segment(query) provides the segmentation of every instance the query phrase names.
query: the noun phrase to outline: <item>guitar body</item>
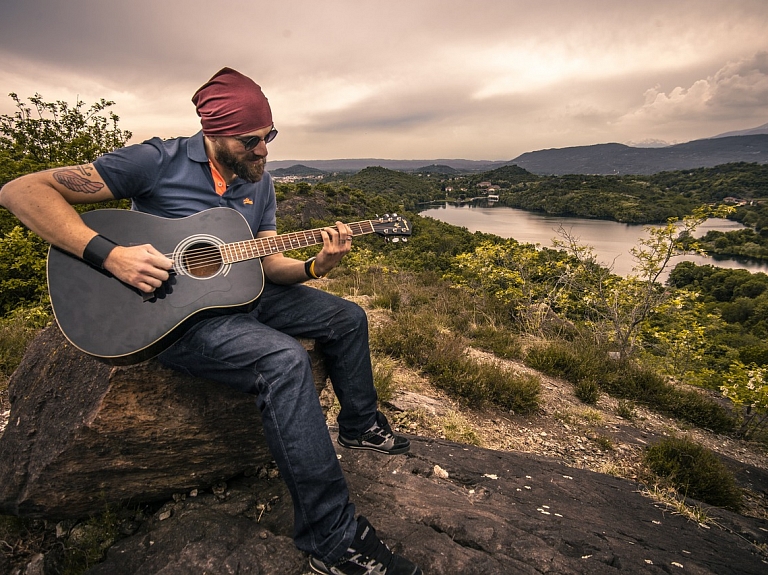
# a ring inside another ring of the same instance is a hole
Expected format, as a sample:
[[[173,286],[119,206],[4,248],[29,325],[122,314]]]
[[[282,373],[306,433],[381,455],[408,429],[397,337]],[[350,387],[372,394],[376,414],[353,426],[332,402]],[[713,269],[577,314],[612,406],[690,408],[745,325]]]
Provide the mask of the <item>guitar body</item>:
[[[218,245],[254,240],[250,228],[240,213],[230,208],[213,208],[185,218],[169,219],[134,211],[105,209],[83,213],[82,218],[89,227],[122,246],[149,244],[173,258],[175,272],[165,285],[150,296],[123,283],[104,270],[98,269],[67,253],[52,247],[49,252],[47,266],[49,292],[55,317],[65,336],[74,346],[87,353],[117,365],[133,364],[151,358],[170,346],[194,322],[210,315],[240,310],[256,301],[263,290],[264,278],[260,258],[230,264],[222,261]],[[208,257],[205,267],[188,266],[195,254],[219,254]]]

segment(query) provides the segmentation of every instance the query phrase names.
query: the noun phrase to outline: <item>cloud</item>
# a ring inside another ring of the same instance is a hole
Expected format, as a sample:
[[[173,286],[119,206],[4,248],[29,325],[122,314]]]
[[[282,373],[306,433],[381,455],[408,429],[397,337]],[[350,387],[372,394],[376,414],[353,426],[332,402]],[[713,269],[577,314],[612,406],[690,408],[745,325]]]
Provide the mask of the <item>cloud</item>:
[[[733,62],[729,62],[712,75],[696,81],[688,87],[678,86],[666,93],[657,86],[646,91],[644,105],[618,119],[618,124],[663,126],[667,124],[696,123],[703,124],[713,121],[757,121],[768,119],[768,52],[760,52],[749,57]]]
[[[648,0],[633,3],[610,0],[480,0],[402,0],[355,2],[347,0],[229,0],[214,9],[204,0],[134,0],[128,4],[96,0],[13,0],[0,3],[0,114],[13,111],[7,92],[14,91],[24,98],[38,92],[47,100],[115,100],[122,126],[134,132],[134,142],[154,135],[169,137],[195,132],[200,124],[189,99],[198,86],[222,66],[232,66],[260,82],[270,100],[281,136],[269,150],[278,158],[386,157],[455,157],[505,159],[535,149],[616,141],[659,139],[681,141],[765,123],[767,1],[759,0]]]
[[[711,94],[707,105],[717,111],[742,111],[746,108],[768,117],[768,52],[760,52],[751,58],[734,63],[730,63],[717,72],[711,82]]]

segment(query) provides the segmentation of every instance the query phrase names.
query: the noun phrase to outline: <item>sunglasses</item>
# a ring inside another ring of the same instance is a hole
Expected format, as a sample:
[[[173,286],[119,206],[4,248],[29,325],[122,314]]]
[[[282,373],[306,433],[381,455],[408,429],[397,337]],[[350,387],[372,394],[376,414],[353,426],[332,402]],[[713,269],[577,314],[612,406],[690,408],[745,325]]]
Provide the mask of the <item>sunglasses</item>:
[[[278,132],[273,126],[272,128],[264,137],[258,136],[254,136],[246,138],[235,137],[244,147],[246,151],[250,151],[256,148],[260,144],[262,140],[267,144],[271,142],[277,136]]]

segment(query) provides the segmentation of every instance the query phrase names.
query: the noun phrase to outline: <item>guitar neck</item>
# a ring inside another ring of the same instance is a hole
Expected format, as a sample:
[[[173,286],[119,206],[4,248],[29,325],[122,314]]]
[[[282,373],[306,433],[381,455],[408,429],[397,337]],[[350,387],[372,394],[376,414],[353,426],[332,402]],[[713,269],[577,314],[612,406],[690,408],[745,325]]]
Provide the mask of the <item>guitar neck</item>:
[[[228,264],[262,257],[295,249],[302,248],[323,243],[321,228],[247,240],[225,244],[220,247],[224,264]],[[353,236],[369,234],[375,231],[374,226],[371,220],[365,220],[348,224],[352,231]]]

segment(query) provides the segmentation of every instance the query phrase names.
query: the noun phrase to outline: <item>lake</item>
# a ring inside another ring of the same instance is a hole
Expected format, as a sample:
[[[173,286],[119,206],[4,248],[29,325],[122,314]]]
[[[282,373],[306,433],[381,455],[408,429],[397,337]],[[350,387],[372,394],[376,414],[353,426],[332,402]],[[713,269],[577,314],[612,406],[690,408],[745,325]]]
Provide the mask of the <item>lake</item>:
[[[419,215],[433,218],[449,224],[467,228],[471,232],[478,231],[516,240],[522,243],[538,244],[542,247],[552,247],[552,239],[559,238],[557,230],[562,229],[578,240],[579,244],[591,246],[598,260],[605,266],[613,266],[614,273],[626,276],[631,272],[635,263],[629,250],[637,244],[638,238],[647,237],[646,225],[633,225],[604,220],[564,217],[554,217],[524,210],[494,205],[488,206],[481,204],[456,206],[451,203],[424,209]],[[675,257],[670,269],[680,261],[691,261],[699,265],[709,264],[725,268],[740,268],[755,272],[759,271],[768,273],[768,263],[759,263],[730,259],[723,259],[691,254]],[[709,219],[700,227],[697,235],[703,235],[709,230],[726,231],[744,228],[742,224],[724,219]]]

